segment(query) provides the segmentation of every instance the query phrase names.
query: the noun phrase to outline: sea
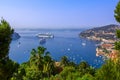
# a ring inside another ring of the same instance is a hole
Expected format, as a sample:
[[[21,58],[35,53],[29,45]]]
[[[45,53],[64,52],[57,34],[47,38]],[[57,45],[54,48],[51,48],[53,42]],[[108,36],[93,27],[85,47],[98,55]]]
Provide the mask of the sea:
[[[103,57],[101,56],[96,56],[96,48],[98,43],[99,45],[99,42],[94,41],[83,38],[82,39],[79,35],[80,32],[86,30],[84,29],[15,29],[15,32],[20,33],[18,34],[22,37],[16,40],[12,40],[12,41],[10,45],[9,57],[14,61],[15,61],[21,64],[21,63],[26,62],[29,60],[31,54],[30,54],[32,49],[37,49],[38,46],[42,46],[46,48],[48,52],[50,52],[51,57],[56,61],[60,61],[61,57],[63,56],[67,56],[67,58],[71,61],[76,62],[74,63],[79,64],[81,61],[85,61],[89,63],[92,67],[99,68],[104,62]],[[40,42],[40,38],[35,35],[39,33],[49,33],[54,35],[54,38],[50,38],[46,39],[46,42],[42,44]]]

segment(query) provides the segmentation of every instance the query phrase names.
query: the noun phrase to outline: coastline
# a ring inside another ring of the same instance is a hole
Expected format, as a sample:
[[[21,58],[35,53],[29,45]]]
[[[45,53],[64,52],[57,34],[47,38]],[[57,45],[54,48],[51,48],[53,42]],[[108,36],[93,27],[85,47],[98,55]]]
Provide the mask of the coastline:
[[[80,33],[79,35],[81,38],[85,38],[89,40],[98,41],[101,43],[98,45],[97,44],[96,51],[96,56],[103,56],[108,58],[112,58],[112,59],[117,57],[117,52],[114,48],[114,44],[118,39],[116,36],[116,30],[119,29],[120,29],[120,26],[119,25],[111,24],[112,25],[101,26],[103,27],[98,27],[86,30]]]

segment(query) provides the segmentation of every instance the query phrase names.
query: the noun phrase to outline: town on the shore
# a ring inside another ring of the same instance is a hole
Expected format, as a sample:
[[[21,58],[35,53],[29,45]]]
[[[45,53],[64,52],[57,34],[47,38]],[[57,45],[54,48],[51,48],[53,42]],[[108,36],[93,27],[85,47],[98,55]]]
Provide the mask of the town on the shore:
[[[114,43],[119,40],[116,36],[116,30],[119,29],[120,29],[120,26],[118,25],[110,24],[112,25],[102,26],[104,27],[99,27],[87,30],[80,33],[80,37],[86,38],[90,40],[93,40],[101,42],[97,45],[96,50],[96,56],[103,56],[107,58],[110,58],[114,60],[118,58],[116,58],[118,55],[118,51],[114,49]]]

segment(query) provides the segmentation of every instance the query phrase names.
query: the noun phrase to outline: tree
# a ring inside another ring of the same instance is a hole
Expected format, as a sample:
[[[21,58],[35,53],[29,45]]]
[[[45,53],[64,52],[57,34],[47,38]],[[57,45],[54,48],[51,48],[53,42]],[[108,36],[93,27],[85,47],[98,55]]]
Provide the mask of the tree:
[[[120,0],[117,5],[115,11],[114,9],[115,16],[114,14],[116,21],[120,23]],[[120,41],[116,41],[118,42],[115,42],[115,49],[120,51]],[[117,38],[119,38],[120,40],[120,30],[117,30],[116,33]]]
[[[10,79],[10,76],[11,78],[13,74],[17,69],[19,65],[11,60],[10,60],[8,55],[9,53],[9,47],[11,40],[11,35],[12,35],[14,30],[10,27],[9,23],[2,18],[1,22],[0,23],[0,78],[4,80],[6,80]]]
[[[49,52],[46,51],[46,48],[45,48],[41,46],[40,46],[36,49],[38,50],[34,49],[32,50],[31,53],[30,59],[26,64],[27,68],[26,66],[25,69],[26,74],[25,72],[26,76],[25,75],[24,79],[37,80],[42,79],[46,77],[50,77],[53,73],[55,68],[54,67],[54,62],[51,57]]]
[[[95,79],[92,75],[88,74],[86,74],[79,80],[95,80]]]
[[[115,49],[120,51],[120,41],[116,41],[118,42],[115,42]]]
[[[60,62],[63,67],[68,66],[69,62],[68,58],[65,56],[62,57]]]
[[[78,71],[79,71],[81,76],[85,75],[87,73],[93,75],[95,74],[95,69],[90,66],[87,62],[83,61],[78,65]]]
[[[98,70],[97,71],[96,76],[96,80],[115,80],[113,79],[117,80],[120,80],[120,67],[119,69],[120,63],[119,62],[115,63],[111,60],[107,60],[105,64]]]
[[[115,16],[114,14],[116,21],[120,23],[120,1],[119,1],[114,12],[115,12]]]
[[[11,41],[11,36],[13,32],[13,30],[10,26],[8,22],[3,19],[2,18],[0,25],[0,59],[2,60],[8,57],[9,49],[9,45]]]
[[[49,52],[46,52],[44,56],[44,60],[43,71],[44,74],[48,76],[46,77],[50,77],[51,74],[54,73],[54,68],[55,70],[54,63],[54,62],[51,57]]]
[[[120,38],[120,30],[118,30],[120,29],[116,30],[116,34],[117,38]]]
[[[115,15],[114,13],[114,16],[116,20],[116,21],[120,23],[120,0],[117,5],[115,10],[114,11]],[[117,30],[116,34],[119,39],[120,37],[120,30]]]
[[[64,80],[66,80],[68,76],[71,78],[73,76],[69,75],[75,72],[75,68],[70,66],[66,66],[66,68],[65,66],[63,70],[60,74],[63,79]],[[74,80],[74,79],[73,78],[73,80]]]

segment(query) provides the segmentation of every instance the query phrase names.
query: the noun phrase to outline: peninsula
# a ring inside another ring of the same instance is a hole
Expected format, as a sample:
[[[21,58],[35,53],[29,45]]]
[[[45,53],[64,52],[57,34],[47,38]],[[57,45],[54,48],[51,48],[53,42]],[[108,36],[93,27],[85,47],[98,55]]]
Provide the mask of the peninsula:
[[[114,44],[117,39],[116,34],[116,30],[119,29],[120,29],[120,26],[119,25],[111,24],[112,25],[108,25],[104,26],[91,29],[84,31],[80,33],[80,37],[86,38],[91,40],[100,41],[101,42],[96,48],[96,56],[104,56],[108,58],[115,59],[117,56],[117,52],[118,51],[114,50]]]
[[[80,37],[86,38],[91,40],[95,40],[103,42],[111,43],[115,43],[113,42],[117,39],[116,36],[116,30],[119,29],[120,29],[120,26],[119,25],[111,24],[112,25],[101,26],[103,27],[98,27],[90,29],[87,30],[82,32],[78,35],[80,35]]]

